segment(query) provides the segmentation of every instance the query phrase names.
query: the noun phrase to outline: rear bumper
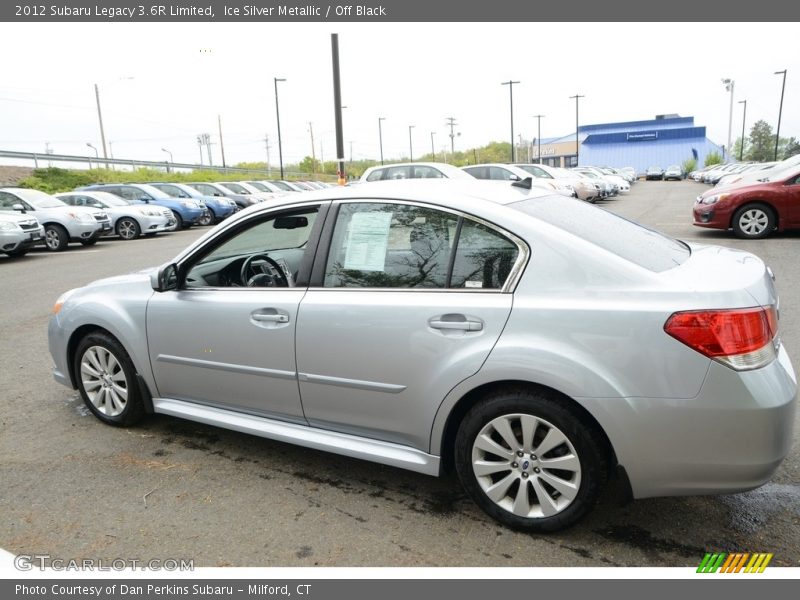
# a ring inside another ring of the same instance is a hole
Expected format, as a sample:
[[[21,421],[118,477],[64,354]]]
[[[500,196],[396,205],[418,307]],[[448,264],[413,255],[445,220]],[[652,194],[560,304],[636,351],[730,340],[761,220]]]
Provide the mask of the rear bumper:
[[[781,346],[778,359],[760,370],[737,372],[712,361],[699,395],[691,399],[622,398],[590,401],[585,404],[597,417],[609,436],[619,463],[628,473],[634,498],[742,492],[761,486],[768,481],[790,451],[796,406],[797,388],[796,377],[785,350]]]

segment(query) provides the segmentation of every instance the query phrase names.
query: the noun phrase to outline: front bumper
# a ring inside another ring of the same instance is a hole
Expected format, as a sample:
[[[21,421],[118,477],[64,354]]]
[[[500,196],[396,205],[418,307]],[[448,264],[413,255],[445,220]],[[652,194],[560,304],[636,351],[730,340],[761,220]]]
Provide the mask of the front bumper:
[[[761,486],[769,480],[791,449],[797,394],[796,377],[787,354],[782,346],[775,361],[760,369],[738,373],[712,360],[700,393],[692,399],[667,399],[639,398],[591,400],[592,409],[608,434],[620,464],[627,472],[635,498],[741,492]]]
[[[0,231],[0,252],[12,252],[31,247],[44,238],[44,230],[41,226],[37,229],[25,230]]]

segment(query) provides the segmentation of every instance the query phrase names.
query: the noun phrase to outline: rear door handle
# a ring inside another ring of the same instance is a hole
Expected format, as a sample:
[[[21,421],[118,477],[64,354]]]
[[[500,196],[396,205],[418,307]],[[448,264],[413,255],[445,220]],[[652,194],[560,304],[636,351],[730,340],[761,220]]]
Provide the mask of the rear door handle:
[[[464,315],[456,314],[449,314],[438,317],[434,317],[428,321],[430,327],[435,329],[444,330],[479,331],[483,330],[483,322],[479,320],[473,320],[467,319]]]

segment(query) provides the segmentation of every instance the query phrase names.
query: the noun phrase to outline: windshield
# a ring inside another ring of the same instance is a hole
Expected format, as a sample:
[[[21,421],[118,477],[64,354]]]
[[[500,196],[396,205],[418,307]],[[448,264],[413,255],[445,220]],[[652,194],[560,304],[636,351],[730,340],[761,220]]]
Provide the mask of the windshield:
[[[188,186],[182,186],[175,184],[159,184],[154,186],[160,190],[173,198],[198,197],[200,194],[194,189]]]
[[[273,185],[284,191],[295,191],[294,189],[289,186],[289,185],[282,181],[272,181]]]
[[[250,185],[260,191],[265,192],[269,192],[271,191],[268,187],[261,183],[253,181],[249,181],[251,182],[246,182]]]
[[[127,206],[131,204],[131,202],[123,198],[107,192],[92,192],[90,197],[94,198],[106,206]]]
[[[222,183],[218,184],[234,192],[235,193],[247,195],[252,193],[241,185],[234,183]]]
[[[171,197],[166,193],[151,185],[147,184],[137,184],[136,187],[141,190],[146,192],[151,195],[155,199],[170,199]]]
[[[687,245],[658,232],[618,216],[605,210],[577,200],[549,196],[525,200],[510,204],[511,207],[589,242],[630,262],[654,272],[661,272],[679,265],[686,261],[691,253]]]
[[[40,191],[31,189],[16,189],[13,193],[35,207],[40,209],[62,207],[67,205],[62,201],[50,195]]]

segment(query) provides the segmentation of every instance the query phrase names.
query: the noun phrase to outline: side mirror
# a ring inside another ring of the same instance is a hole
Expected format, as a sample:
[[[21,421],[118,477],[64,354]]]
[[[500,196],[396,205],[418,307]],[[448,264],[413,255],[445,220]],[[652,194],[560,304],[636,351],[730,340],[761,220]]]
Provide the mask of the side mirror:
[[[512,174],[509,176],[509,180],[514,181],[520,181],[520,177],[514,174]]]
[[[178,283],[178,271],[176,263],[170,263],[159,268],[157,272],[151,274],[151,286],[155,292],[163,292],[177,289]]]
[[[24,206],[20,203],[16,203],[11,206],[14,211],[18,211],[24,213],[26,212]]]

